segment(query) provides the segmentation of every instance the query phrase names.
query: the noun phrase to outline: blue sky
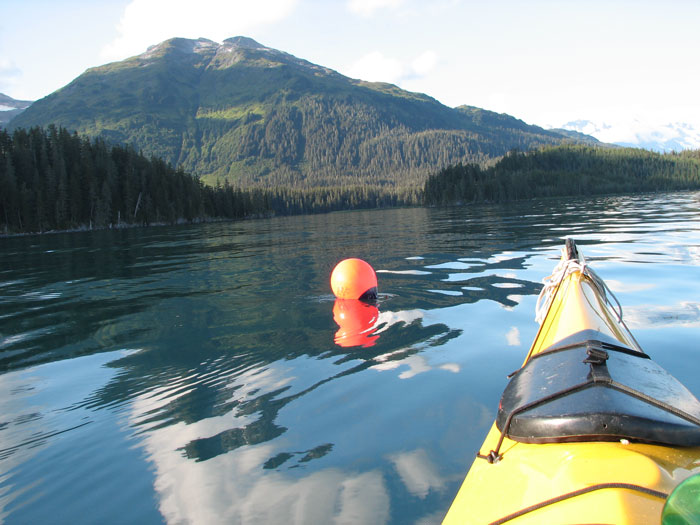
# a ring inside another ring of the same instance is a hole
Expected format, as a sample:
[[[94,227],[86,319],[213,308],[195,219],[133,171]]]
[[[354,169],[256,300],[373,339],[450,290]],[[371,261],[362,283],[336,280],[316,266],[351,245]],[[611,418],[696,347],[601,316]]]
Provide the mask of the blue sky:
[[[423,92],[450,106],[466,104],[510,114],[531,123],[551,128],[579,118],[618,123],[641,121],[649,123],[686,122],[700,130],[700,66],[700,2],[693,0],[639,1],[445,0],[228,0],[0,0],[0,91],[18,99],[36,100],[58,89],[90,67],[135,55],[170,37],[208,38],[219,42],[228,37],[242,35],[356,78],[392,82],[408,90]]]

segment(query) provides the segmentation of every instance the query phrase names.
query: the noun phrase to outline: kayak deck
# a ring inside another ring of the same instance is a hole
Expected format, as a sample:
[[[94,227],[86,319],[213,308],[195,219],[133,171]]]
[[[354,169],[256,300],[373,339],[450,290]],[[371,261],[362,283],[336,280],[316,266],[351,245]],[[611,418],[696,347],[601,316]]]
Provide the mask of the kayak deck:
[[[514,524],[539,523],[585,523],[638,524],[659,523],[665,499],[675,486],[690,475],[700,472],[700,448],[674,448],[648,444],[612,442],[533,444],[519,443],[506,438],[500,448],[504,459],[492,465],[480,457],[475,460],[445,519],[443,524],[493,523],[524,510],[571,493],[602,485],[608,486],[550,504],[507,521]],[[501,434],[494,423],[481,449],[482,454],[495,448]],[[650,492],[644,492],[630,487],[639,487]]]
[[[490,523],[597,523],[626,524],[659,523],[666,498],[679,483],[693,474],[700,473],[700,446],[675,447],[637,442],[628,439],[546,443],[529,443],[511,439],[494,423],[485,440],[444,520],[443,524]],[[582,265],[563,273],[558,280],[545,316],[523,366],[531,359],[579,332],[595,331],[636,353],[644,354],[636,341],[622,321],[621,316],[608,302],[604,286],[593,273],[585,270]]]
[[[624,344],[641,352],[638,344],[632,335],[620,322],[608,303],[603,298],[590,278],[579,272],[575,272],[566,277],[560,284],[546,317],[540,328],[525,362],[534,355],[575,333],[590,329],[600,332]]]

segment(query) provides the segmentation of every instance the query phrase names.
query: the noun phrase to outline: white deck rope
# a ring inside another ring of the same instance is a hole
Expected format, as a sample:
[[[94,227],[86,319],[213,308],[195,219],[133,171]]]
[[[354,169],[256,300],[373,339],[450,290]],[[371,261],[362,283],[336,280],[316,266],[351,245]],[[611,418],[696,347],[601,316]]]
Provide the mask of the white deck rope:
[[[553,271],[551,275],[543,279],[543,287],[537,299],[535,319],[539,324],[542,324],[550,307],[557,289],[561,282],[569,275],[573,273],[579,272],[588,277],[596,288],[600,295],[616,314],[622,324],[622,308],[619,302],[612,292],[601,278],[587,264],[583,255],[579,253],[579,259],[566,259],[563,257]],[[615,301],[617,308],[610,302],[609,296]]]

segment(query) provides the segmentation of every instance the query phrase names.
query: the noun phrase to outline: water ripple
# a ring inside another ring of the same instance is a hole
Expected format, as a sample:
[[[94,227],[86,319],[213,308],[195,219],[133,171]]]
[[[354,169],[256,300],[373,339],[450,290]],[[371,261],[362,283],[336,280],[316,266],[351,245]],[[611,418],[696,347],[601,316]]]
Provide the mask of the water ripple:
[[[700,334],[700,195],[693,193],[515,203],[504,206],[475,205],[461,208],[386,210],[207,225],[3,239],[0,300],[0,520],[23,523],[50,522],[59,514],[66,521],[122,519],[126,522],[276,522],[294,516],[305,522],[399,523],[442,515],[490,424],[507,373],[518,367],[537,328],[532,319],[541,279],[553,269],[565,236],[572,236],[624,305],[625,317],[643,346],[662,350],[653,354],[698,394],[700,381],[687,364],[697,359],[696,341]],[[350,256],[363,257],[377,268],[381,295],[370,327],[372,344],[338,345],[328,277],[337,260]]]

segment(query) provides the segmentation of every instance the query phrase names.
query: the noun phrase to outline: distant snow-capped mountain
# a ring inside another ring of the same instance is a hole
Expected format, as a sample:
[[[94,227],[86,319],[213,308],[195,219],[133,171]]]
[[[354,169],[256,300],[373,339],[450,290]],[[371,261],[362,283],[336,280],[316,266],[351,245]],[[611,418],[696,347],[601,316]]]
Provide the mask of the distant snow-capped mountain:
[[[15,116],[23,111],[32,104],[32,101],[26,101],[16,100],[0,92],[0,128],[6,124]]]
[[[642,148],[660,152],[679,151],[687,149],[700,149],[700,130],[688,123],[678,122],[659,125],[655,125],[635,119],[630,121],[613,123],[597,122],[586,120],[577,120],[566,123],[560,128],[582,133],[593,136],[602,142],[615,144],[623,146]]]

